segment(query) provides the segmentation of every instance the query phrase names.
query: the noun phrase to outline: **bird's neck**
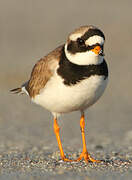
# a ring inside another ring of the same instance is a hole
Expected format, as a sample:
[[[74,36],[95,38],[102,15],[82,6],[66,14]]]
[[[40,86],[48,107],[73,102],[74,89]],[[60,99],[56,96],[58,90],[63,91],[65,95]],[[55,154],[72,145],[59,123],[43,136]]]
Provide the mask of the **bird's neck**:
[[[91,76],[96,75],[104,76],[106,79],[108,75],[108,70],[107,65],[104,59],[102,63],[97,65],[92,64],[88,65],[81,65],[75,64],[68,60],[65,53],[64,49],[63,47],[61,54],[59,65],[59,69],[58,67],[57,72],[64,80],[64,84],[69,85],[73,85],[80,81],[81,80],[88,78]]]

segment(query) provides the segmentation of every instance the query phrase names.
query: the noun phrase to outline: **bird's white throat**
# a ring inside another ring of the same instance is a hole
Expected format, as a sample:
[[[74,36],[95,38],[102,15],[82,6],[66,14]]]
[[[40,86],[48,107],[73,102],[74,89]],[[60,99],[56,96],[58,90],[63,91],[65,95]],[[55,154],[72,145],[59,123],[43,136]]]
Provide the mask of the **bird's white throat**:
[[[92,51],[80,52],[78,52],[74,54],[70,53],[67,49],[67,42],[65,46],[65,51],[66,57],[67,57],[69,61],[75,64],[82,65],[86,65],[95,64],[95,65],[99,64],[103,62],[103,58],[105,57],[101,56],[100,56],[96,54]]]

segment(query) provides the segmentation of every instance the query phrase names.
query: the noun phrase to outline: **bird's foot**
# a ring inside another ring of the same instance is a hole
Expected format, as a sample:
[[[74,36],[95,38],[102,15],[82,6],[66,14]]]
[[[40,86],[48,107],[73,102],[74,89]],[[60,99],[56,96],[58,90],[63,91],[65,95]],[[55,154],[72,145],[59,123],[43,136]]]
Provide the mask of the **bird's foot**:
[[[93,162],[99,163],[102,161],[100,160],[96,160],[90,156],[91,155],[87,152],[82,152],[79,157],[76,161],[80,161],[83,157],[86,163],[90,162],[95,163]]]
[[[75,160],[73,160],[69,159],[64,156],[60,158],[62,159],[62,160],[67,162],[71,162]]]

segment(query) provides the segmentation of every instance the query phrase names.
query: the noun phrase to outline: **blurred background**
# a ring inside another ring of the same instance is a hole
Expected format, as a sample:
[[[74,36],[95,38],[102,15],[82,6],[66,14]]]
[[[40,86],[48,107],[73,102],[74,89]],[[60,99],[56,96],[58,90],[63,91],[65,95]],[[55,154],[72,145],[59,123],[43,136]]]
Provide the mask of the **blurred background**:
[[[126,146],[132,142],[132,83],[132,15],[131,11],[132,5],[132,0],[127,0],[123,1],[119,0],[113,0],[109,1],[103,0],[99,1],[95,0],[92,1],[88,0],[68,0],[64,1],[60,0],[54,1],[48,0],[20,0],[0,0],[0,143],[0,151],[2,151],[2,147],[9,146],[23,148],[30,146],[38,146],[46,148],[55,147],[55,150],[58,150],[57,143],[53,132],[52,123],[52,115],[42,108],[30,102],[30,99],[26,96],[19,96],[10,94],[9,90],[13,88],[18,87],[29,78],[33,66],[38,60],[56,47],[64,43],[69,33],[80,26],[92,24],[100,28],[104,33],[106,37],[105,50],[105,55],[109,68],[109,84],[102,98],[92,107],[86,113],[86,131],[87,145],[88,149],[92,148],[99,144],[106,148],[109,146],[110,150],[116,146]],[[80,113],[74,112],[61,117],[59,122],[63,139],[63,143],[64,147],[69,146],[75,149],[81,148],[81,138],[79,124]]]

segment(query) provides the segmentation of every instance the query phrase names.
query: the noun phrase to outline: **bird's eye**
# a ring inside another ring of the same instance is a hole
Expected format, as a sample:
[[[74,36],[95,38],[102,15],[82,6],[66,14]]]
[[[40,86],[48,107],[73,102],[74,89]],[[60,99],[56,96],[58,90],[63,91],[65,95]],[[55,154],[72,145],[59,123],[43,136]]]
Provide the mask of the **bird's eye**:
[[[84,46],[85,45],[85,41],[83,39],[79,38],[78,37],[77,42],[79,46]]]

